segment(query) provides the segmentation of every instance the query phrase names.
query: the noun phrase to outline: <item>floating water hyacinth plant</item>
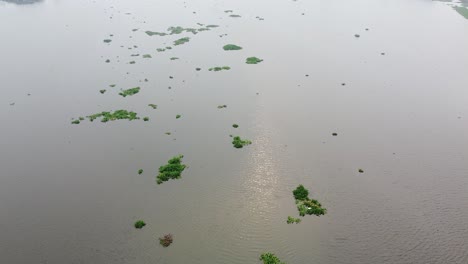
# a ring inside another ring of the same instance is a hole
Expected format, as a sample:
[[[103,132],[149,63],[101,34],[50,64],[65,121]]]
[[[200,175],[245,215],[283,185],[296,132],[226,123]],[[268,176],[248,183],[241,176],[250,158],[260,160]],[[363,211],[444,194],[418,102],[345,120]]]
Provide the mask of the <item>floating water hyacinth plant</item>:
[[[285,264],[287,263],[283,262],[277,257],[272,253],[267,252],[262,254],[261,253],[260,260],[263,261],[263,264]]]
[[[243,148],[243,147],[251,144],[251,141],[249,140],[242,140],[239,136],[235,136],[233,139],[232,143],[235,148]]]
[[[146,227],[146,223],[144,221],[140,220],[139,220],[134,223],[134,227],[137,229],[142,229],[145,225]]]
[[[130,121],[136,119],[140,119],[135,112],[124,110],[117,110],[112,113],[113,112],[103,112],[95,114],[86,117],[91,121],[91,122],[98,118],[102,118],[100,122],[106,122],[110,121],[126,119]]]
[[[246,59],[246,63],[249,64],[257,64],[263,61],[263,60],[256,57],[250,57]]]
[[[140,89],[140,87],[133,87],[135,88],[125,89],[127,90],[123,90],[118,94],[124,97],[129,96],[135,95],[135,94],[139,93]]]
[[[181,177],[181,173],[183,172],[186,167],[186,165],[182,164],[182,161],[183,155],[179,155],[174,157],[167,162],[169,163],[159,168],[159,173],[157,177],[157,183],[160,184],[171,179],[178,179]]]
[[[318,216],[323,215],[326,213],[326,209],[322,207],[322,206],[317,200],[311,199],[310,200],[308,196],[309,192],[303,185],[299,185],[293,192],[293,194],[296,200],[296,203],[300,216],[305,216],[306,214],[310,215],[314,215]]]
[[[223,49],[226,51],[239,50],[243,49],[242,48],[242,47],[232,44],[228,44],[224,46],[223,45]]]

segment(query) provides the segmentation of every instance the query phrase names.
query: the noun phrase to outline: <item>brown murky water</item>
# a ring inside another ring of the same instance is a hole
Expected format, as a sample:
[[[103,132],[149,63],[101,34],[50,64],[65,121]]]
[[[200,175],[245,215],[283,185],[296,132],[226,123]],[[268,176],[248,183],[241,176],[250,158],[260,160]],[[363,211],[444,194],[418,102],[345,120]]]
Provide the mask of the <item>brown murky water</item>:
[[[287,263],[341,264],[390,264],[468,263],[468,166],[465,158],[468,152],[468,21],[445,3],[424,0],[240,1],[94,1],[46,0],[23,4],[0,0],[0,125],[0,263],[236,263],[258,263],[259,254],[270,250]],[[304,184],[329,211],[324,217],[305,217],[299,225],[286,225],[286,217],[298,215],[291,192],[299,184]],[[151,121],[84,122],[71,126],[71,118],[117,109],[133,110]],[[155,179],[158,167],[176,154],[184,154],[188,167],[181,179],[157,185]],[[206,32],[148,37],[143,31],[163,31],[170,26],[199,27],[196,23],[220,25]],[[240,149],[232,148],[230,134],[253,140],[253,145]],[[155,51],[186,35],[191,41],[164,52]],[[174,244],[162,249],[157,238],[166,233],[174,234]],[[140,85],[141,93],[123,99],[118,91]],[[257,65],[245,65],[245,58],[254,55],[265,60]],[[222,46],[231,43],[244,47],[239,51],[223,52]],[[230,65],[230,71],[209,72],[208,67]],[[132,223],[141,218],[149,225],[136,231]],[[230,10],[242,17],[233,18],[223,11]],[[159,105],[156,111],[147,106],[151,103]],[[152,54],[152,59],[143,59],[142,54]],[[227,109],[216,109],[226,103]]]

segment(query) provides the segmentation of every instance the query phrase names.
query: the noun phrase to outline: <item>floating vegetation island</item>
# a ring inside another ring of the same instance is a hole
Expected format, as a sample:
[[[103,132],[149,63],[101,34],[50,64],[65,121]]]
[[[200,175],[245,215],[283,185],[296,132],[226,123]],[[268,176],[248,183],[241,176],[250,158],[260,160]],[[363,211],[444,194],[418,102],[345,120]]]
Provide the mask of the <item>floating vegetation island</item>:
[[[124,97],[129,96],[131,96],[135,94],[139,93],[140,89],[140,87],[133,87],[135,88],[125,89],[127,90],[123,90],[118,94]]]
[[[250,57],[246,59],[246,63],[249,64],[257,64],[263,61],[263,60],[256,57]]]
[[[228,44],[224,46],[223,45],[223,49],[226,51],[239,50],[243,49],[242,48],[242,47],[232,44]]]
[[[175,46],[184,44],[190,41],[190,38],[189,37],[185,37],[174,41],[173,43]]]
[[[218,67],[220,66],[211,68],[207,69],[210,71],[215,71],[215,72],[224,70],[228,70],[232,69],[228,66],[224,66],[220,67]]]
[[[318,216],[323,215],[326,213],[326,209],[322,207],[322,206],[317,200],[311,199],[310,200],[308,196],[309,192],[303,185],[299,185],[293,192],[293,194],[296,200],[296,203],[300,216],[305,216],[306,214],[310,215],[314,215]]]
[[[243,148],[243,147],[251,144],[251,141],[249,140],[242,140],[239,136],[235,136],[233,139],[232,143],[235,148]]]
[[[160,243],[163,247],[167,247],[171,245],[173,241],[173,237],[172,234],[167,234],[163,236],[164,237],[159,238]]]
[[[267,252],[262,254],[261,253],[260,260],[262,260],[264,264],[285,264],[287,263],[283,262],[277,257],[272,253]]]
[[[114,113],[104,111],[100,113],[94,114],[86,117],[91,121],[91,122],[98,118],[102,117],[101,122],[106,122],[110,121],[126,119],[130,121],[136,119],[140,119],[135,112],[124,110],[117,110],[113,112]],[[79,118],[82,120],[84,119]]]
[[[134,223],[134,227],[137,229],[142,229],[145,225],[146,227],[146,223],[144,221],[140,220],[139,220]]]
[[[174,157],[167,162],[169,163],[159,168],[159,174],[157,177],[157,184],[160,184],[171,179],[178,179],[181,177],[181,173],[183,172],[186,167],[186,165],[182,164],[182,161],[183,155],[179,155]]]

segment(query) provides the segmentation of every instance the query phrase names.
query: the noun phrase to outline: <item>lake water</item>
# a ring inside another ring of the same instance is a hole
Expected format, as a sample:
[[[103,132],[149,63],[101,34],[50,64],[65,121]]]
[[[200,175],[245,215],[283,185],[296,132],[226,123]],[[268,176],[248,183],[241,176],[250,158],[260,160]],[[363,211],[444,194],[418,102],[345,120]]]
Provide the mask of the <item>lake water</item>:
[[[180,1],[142,0],[131,1],[115,0],[93,1],[52,0],[34,1],[4,0],[0,2],[0,136],[0,263],[81,263],[256,264],[262,252],[272,252],[288,264],[411,264],[468,263],[468,21],[447,3],[424,0],[297,0]],[[291,191],[301,183],[329,210],[325,216],[305,216],[300,224],[286,225],[287,216],[299,216]],[[149,122],[120,120],[106,123],[83,121],[78,125],[71,125],[72,118],[124,108],[150,118]],[[155,179],[159,167],[177,154],[182,154],[188,167],[180,179],[157,185]],[[201,28],[196,23],[220,25],[208,31],[149,37],[144,31],[166,32],[167,27]],[[253,144],[240,149],[232,148],[230,134],[251,140]],[[167,249],[159,245],[158,236],[172,232],[175,242]],[[140,86],[140,93],[125,98],[119,95],[120,90]],[[252,55],[265,60],[255,66],[244,63]],[[173,40],[190,36],[190,42],[173,47]],[[137,231],[132,224],[142,218],[148,225]],[[238,51],[223,51],[227,43],[244,47]],[[214,72],[207,68],[230,65],[231,70]],[[173,49],[156,52],[170,45]],[[147,106],[157,104],[158,110]]]

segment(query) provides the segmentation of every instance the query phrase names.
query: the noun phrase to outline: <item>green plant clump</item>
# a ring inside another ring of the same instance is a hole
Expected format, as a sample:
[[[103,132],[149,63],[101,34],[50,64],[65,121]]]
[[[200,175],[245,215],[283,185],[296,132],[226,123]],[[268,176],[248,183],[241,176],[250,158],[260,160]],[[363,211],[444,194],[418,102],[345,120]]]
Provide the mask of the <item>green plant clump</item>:
[[[236,50],[241,50],[242,48],[242,47],[232,44],[228,44],[224,46],[223,45],[223,49],[227,51]]]
[[[123,90],[118,94],[124,97],[129,96],[131,96],[135,94],[139,93],[140,89],[140,87],[134,87],[136,88],[125,89],[127,90]]]
[[[109,39],[104,39],[103,42],[105,43],[109,43],[113,40]]]
[[[264,264],[285,264],[287,263],[283,262],[277,257],[272,253],[267,252],[262,254],[261,253],[260,260],[262,260]]]
[[[287,223],[287,224],[291,224],[295,223],[297,224],[301,222],[301,219],[292,217],[290,216],[288,216]]]
[[[80,124],[80,120],[76,119],[78,120],[74,120],[70,123],[73,124]]]
[[[177,116],[176,114],[176,119],[178,119],[182,116],[179,114]]]
[[[224,66],[220,67],[217,67],[209,68],[209,71],[215,71],[215,72],[223,70],[228,70],[232,69],[228,66]]]
[[[168,164],[164,165],[159,168],[159,174],[157,177],[157,184],[160,184],[171,179],[178,179],[181,177],[181,173],[183,172],[186,167],[187,166],[181,163],[182,161],[183,155],[179,155],[174,157],[168,161]]]
[[[157,105],[155,104],[149,104],[147,105],[154,109],[157,109]]]
[[[220,109],[227,108],[227,105],[220,105],[216,108]]]
[[[190,41],[190,38],[186,37],[173,41],[175,42],[173,43],[175,46],[184,44]]]
[[[139,220],[135,222],[134,227],[137,229],[142,229],[146,224],[144,221],[140,220]]]
[[[314,215],[318,216],[323,215],[326,213],[326,209],[322,207],[322,206],[318,201],[314,199],[310,199],[308,196],[309,192],[307,189],[305,189],[303,185],[299,185],[293,192],[293,194],[296,200],[296,203],[300,216],[305,216],[306,214],[310,215]]]
[[[250,57],[246,59],[246,63],[249,64],[257,64],[263,61],[263,60],[256,57]]]
[[[143,169],[139,169],[138,172],[139,176],[140,175],[143,173]]]
[[[238,124],[234,124],[232,125],[234,128],[238,128],[240,126]]]
[[[104,94],[106,91],[106,89],[103,89],[99,91],[101,92],[99,93]]]
[[[251,143],[251,141],[247,140],[242,140],[239,136],[235,136],[233,139],[232,143],[235,148],[242,148],[247,145],[250,145]]]
[[[176,57],[171,57],[170,60],[178,60],[180,58]]]
[[[168,33],[164,33],[149,31],[144,32],[149,36],[157,35],[160,36],[166,36],[167,34]]]
[[[143,121],[149,121],[149,117],[145,117],[144,116]]]
[[[110,112],[103,112],[95,114],[86,117],[91,121],[91,122],[98,118],[102,117],[101,122],[105,122],[117,120],[126,119],[130,121],[136,119],[140,119],[135,112],[124,110],[117,110],[112,113]]]
[[[145,54],[141,57],[146,58],[151,58],[153,57],[149,54]]]

